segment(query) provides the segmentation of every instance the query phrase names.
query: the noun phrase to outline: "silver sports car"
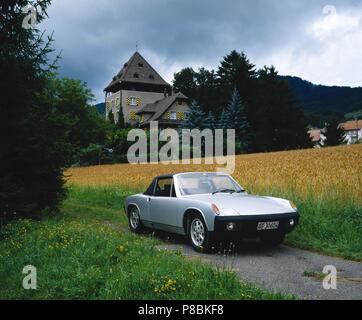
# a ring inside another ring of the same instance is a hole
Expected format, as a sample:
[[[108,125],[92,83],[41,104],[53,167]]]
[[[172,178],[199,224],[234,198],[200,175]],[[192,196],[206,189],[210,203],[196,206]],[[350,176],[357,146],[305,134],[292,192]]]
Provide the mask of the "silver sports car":
[[[295,228],[299,219],[299,215],[296,206],[290,201],[278,198],[250,195],[229,175],[222,173],[180,173],[156,177],[145,193],[129,196],[125,201],[125,212],[129,219],[129,226],[132,232],[140,233],[144,228],[152,228],[187,236],[191,245],[198,251],[206,252],[212,247],[214,242],[225,237],[237,239],[248,238],[259,238],[268,245],[279,245],[287,234]]]

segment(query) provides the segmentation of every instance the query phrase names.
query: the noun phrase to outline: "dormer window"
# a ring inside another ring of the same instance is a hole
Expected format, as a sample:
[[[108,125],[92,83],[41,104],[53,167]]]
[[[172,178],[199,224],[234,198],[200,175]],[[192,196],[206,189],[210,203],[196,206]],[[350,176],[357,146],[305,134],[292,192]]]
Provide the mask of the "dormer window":
[[[137,73],[135,73],[134,76],[134,78],[139,78],[139,74]]]

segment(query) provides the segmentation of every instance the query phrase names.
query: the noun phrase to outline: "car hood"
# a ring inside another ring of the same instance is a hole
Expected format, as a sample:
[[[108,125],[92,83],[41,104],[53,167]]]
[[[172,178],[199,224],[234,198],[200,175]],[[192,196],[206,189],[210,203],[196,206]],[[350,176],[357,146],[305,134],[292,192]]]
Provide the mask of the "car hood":
[[[219,193],[214,195],[208,194],[187,196],[186,198],[209,203],[214,204],[220,209],[221,215],[255,215],[274,214],[288,213],[296,211],[291,206],[288,200],[278,198],[235,193],[231,194],[227,193]]]

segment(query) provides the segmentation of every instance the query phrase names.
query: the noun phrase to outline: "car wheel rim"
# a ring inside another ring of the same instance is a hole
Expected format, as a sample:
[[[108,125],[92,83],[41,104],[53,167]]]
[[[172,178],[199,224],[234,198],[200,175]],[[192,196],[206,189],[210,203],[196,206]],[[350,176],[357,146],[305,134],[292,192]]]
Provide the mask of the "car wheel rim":
[[[140,218],[139,217],[138,211],[135,207],[134,210],[133,208],[130,214],[130,222],[132,229],[137,229],[138,227]]]
[[[199,247],[204,243],[205,235],[205,229],[203,224],[201,220],[199,219],[195,219],[192,221],[191,228],[191,237],[193,244]]]

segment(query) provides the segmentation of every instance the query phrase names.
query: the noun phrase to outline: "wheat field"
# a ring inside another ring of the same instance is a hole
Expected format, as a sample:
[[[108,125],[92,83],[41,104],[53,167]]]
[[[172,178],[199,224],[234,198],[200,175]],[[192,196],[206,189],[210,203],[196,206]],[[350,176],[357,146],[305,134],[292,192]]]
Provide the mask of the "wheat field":
[[[362,203],[362,144],[357,145],[336,147],[256,154],[242,155],[236,157],[236,167],[233,176],[247,191],[254,193],[265,193],[270,192],[283,194],[288,193],[302,199],[306,197],[321,199],[326,198],[346,202]],[[117,186],[133,190],[143,190],[148,186],[154,176],[162,174],[189,171],[215,171],[218,165],[159,165],[143,164],[137,165],[123,164],[75,168],[71,168],[66,173],[68,184],[83,186]]]

